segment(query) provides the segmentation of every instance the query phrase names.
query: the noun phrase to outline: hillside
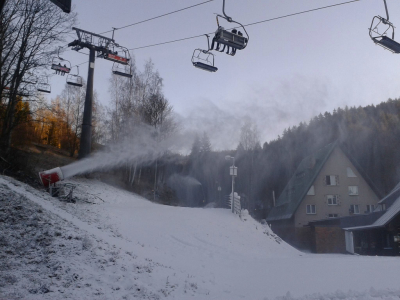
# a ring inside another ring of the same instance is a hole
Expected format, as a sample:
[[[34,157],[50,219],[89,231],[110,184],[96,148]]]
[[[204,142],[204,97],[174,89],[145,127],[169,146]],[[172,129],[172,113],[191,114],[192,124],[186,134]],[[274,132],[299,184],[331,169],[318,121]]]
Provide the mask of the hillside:
[[[373,299],[398,299],[400,291],[390,291],[385,289],[398,287],[397,275],[400,264],[397,258],[366,257],[343,255],[316,255],[301,253],[283,242],[275,236],[267,225],[262,225],[246,215],[241,218],[224,209],[171,207],[156,204],[134,194],[110,186],[96,180],[77,178],[69,182],[76,184],[75,197],[76,203],[65,203],[27,185],[3,176],[0,180],[0,242],[1,246],[0,299],[274,299],[279,296],[286,295],[283,299],[335,299],[328,295],[342,295],[340,299],[365,299],[366,294]],[[304,294],[324,293],[318,297]],[[346,292],[351,289],[357,292]]]

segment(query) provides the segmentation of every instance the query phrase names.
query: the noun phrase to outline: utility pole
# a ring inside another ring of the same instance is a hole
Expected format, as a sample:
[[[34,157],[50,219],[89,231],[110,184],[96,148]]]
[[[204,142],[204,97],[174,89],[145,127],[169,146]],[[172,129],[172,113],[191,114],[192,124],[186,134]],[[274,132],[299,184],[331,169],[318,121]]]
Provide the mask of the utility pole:
[[[227,160],[232,160],[232,165],[230,168],[230,174],[232,177],[232,195],[231,210],[233,214],[235,211],[234,206],[235,208],[234,201],[234,192],[235,178],[237,175],[237,167],[235,167],[235,157],[233,157],[228,155],[224,158]]]
[[[78,51],[84,48],[89,49],[89,61],[87,83],[83,117],[80,147],[78,154],[78,158],[81,159],[90,155],[91,149],[92,123],[93,92],[94,71],[96,52],[98,57],[106,59],[118,64],[127,65],[130,59],[126,57],[118,56],[118,52],[114,48],[119,48],[123,50],[126,55],[126,51],[122,47],[115,43],[114,39],[102,36],[97,34],[73,27],[72,29],[76,31],[78,39],[68,44],[69,47],[73,47],[72,50]]]

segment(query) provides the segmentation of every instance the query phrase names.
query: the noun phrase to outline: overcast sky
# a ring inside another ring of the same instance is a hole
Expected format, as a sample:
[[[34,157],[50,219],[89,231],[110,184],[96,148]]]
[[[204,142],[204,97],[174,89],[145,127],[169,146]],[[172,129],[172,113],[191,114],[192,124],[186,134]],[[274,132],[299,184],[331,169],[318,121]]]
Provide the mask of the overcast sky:
[[[202,37],[165,45],[135,50],[131,52],[139,69],[143,69],[144,62],[151,58],[164,81],[164,93],[183,123],[185,130],[207,131],[214,149],[235,148],[238,143],[240,126],[245,118],[249,117],[257,124],[261,134],[261,143],[275,139],[286,128],[302,121],[308,122],[312,117],[338,107],[377,104],[390,98],[397,98],[400,94],[400,57],[374,44],[367,33],[374,15],[385,15],[383,0],[362,0],[357,2],[251,26],[246,27],[250,37],[248,48],[237,52],[234,57],[221,53],[216,53],[215,64],[219,70],[214,74],[194,68],[191,63],[191,57],[194,49],[207,47],[206,37]],[[215,13],[222,13],[222,0],[215,1],[152,21],[115,31],[116,42],[130,49],[216,31]],[[79,19],[78,28],[98,33],[130,24],[199,3],[206,0],[88,0],[82,1],[72,0]],[[329,5],[346,2],[335,0],[226,0],[226,13],[235,20],[246,24]],[[108,81],[111,75],[112,62],[97,58],[95,68],[94,86],[102,104],[109,105]],[[391,22],[400,27],[400,1],[387,0]],[[86,61],[89,57],[72,51],[68,51],[61,55],[74,65]],[[60,94],[65,82],[65,77],[52,76],[52,97]],[[80,73],[86,80],[88,64],[80,65]],[[233,27],[228,23],[224,23],[225,27]]]

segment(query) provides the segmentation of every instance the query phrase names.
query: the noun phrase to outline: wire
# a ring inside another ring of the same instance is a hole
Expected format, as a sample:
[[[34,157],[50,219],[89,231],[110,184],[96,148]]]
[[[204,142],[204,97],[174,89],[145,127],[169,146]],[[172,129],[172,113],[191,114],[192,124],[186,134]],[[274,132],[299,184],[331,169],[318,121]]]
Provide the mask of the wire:
[[[133,26],[143,23],[153,20],[179,12],[192,8],[198,6],[214,1],[215,0],[208,0],[194,5],[177,10],[167,13],[151,18],[141,21],[131,24],[122,27],[116,28],[114,29],[117,30],[118,30]],[[102,34],[111,32],[114,30],[110,30],[105,32],[99,33]]]
[[[352,3],[355,2],[362,1],[360,0],[351,0],[353,1],[349,1],[341,3],[330,5],[318,8],[308,10],[296,13],[286,15],[269,19],[252,23],[250,23],[244,26],[250,26],[262,23],[276,20],[293,16],[307,13],[319,10],[330,8],[337,6],[339,6]]]
[[[326,6],[308,10],[290,14],[277,17],[260,21],[259,21],[252,23],[246,24],[243,26],[250,26],[258,24],[277,20],[298,15],[307,13],[319,10],[325,9],[352,3],[355,2],[362,1],[360,0],[352,0],[350,1],[344,2],[336,4]],[[204,34],[200,34],[202,35],[198,35],[185,38],[164,42],[133,48],[127,50],[135,50],[152,47],[171,43],[187,40],[196,38],[204,36]],[[238,27],[235,27],[231,28],[226,30],[229,30],[234,28],[238,28]],[[213,34],[213,32],[211,33],[206,33],[209,34]]]
[[[167,13],[161,15],[148,19],[131,24],[117,28],[113,29],[116,30],[118,30],[133,26],[143,23],[160,18],[166,16],[179,12],[195,7],[208,3],[213,1],[215,0],[208,0],[194,5],[177,10]],[[100,33],[98,35],[108,33],[113,31],[114,30],[110,30]],[[65,45],[61,47],[62,49],[67,48],[68,44]]]

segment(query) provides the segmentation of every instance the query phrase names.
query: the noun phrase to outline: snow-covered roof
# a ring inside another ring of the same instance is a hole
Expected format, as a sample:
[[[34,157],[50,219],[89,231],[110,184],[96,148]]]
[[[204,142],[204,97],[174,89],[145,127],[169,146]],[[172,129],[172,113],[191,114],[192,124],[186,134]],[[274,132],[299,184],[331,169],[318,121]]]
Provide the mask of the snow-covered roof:
[[[389,206],[384,214],[373,223],[369,225],[363,226],[344,228],[344,230],[350,230],[348,231],[359,230],[370,229],[383,227],[386,225],[395,217],[400,213],[400,183],[385,197],[378,202],[381,204],[385,204]]]

